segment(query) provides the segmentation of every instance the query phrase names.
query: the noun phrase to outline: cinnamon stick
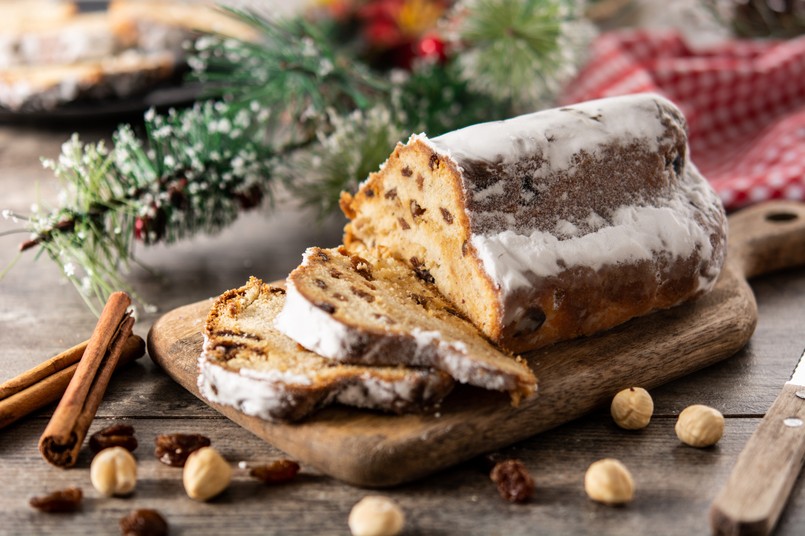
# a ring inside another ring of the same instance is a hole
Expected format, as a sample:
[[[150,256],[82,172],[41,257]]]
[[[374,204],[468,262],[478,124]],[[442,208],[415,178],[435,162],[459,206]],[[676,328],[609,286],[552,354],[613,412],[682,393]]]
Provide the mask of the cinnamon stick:
[[[29,387],[42,380],[55,374],[79,361],[85,350],[88,341],[85,341],[61,353],[33,368],[3,383],[0,387],[0,400],[4,400],[9,397]]]
[[[39,450],[46,461],[61,467],[68,467],[74,465],[77,459],[79,450],[100,403],[112,373],[120,358],[123,347],[132,330],[134,320],[126,311],[132,301],[125,292],[116,292],[111,295],[104,308],[82,358],[59,404],[39,441]]]
[[[41,408],[60,399],[64,393],[77,367],[77,363],[86,348],[88,340],[71,348],[40,365],[4,383],[0,388],[0,429]],[[143,355],[145,350],[145,343],[142,338],[136,335],[131,335],[126,342],[117,368],[137,359]],[[51,372],[46,376],[42,376],[42,371]]]

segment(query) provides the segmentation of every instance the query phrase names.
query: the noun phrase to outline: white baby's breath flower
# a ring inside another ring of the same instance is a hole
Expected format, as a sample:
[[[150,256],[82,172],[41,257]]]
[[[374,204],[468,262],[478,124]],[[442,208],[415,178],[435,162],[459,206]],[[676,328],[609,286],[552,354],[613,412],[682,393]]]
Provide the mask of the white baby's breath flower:
[[[69,262],[64,265],[63,269],[64,273],[67,277],[73,277],[75,274],[76,269],[75,265],[71,262]]]

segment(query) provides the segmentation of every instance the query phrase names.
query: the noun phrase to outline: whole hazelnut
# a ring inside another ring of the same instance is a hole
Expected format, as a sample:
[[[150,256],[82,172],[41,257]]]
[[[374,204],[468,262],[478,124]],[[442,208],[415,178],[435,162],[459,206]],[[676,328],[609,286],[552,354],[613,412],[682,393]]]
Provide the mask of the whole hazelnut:
[[[205,501],[219,494],[227,488],[231,480],[232,474],[232,468],[224,458],[213,447],[202,447],[189,455],[183,469],[183,482],[187,495],[191,498],[196,500]]]
[[[137,466],[135,458],[127,449],[118,446],[101,450],[92,460],[90,470],[90,477],[92,485],[97,491],[106,496],[130,494],[135,488],[137,480]]]
[[[404,514],[398,505],[389,498],[382,496],[366,496],[353,506],[348,519],[348,525],[353,536],[395,536],[402,531],[404,524]]]
[[[653,412],[654,406],[652,398],[648,392],[644,389],[639,387],[632,387],[627,389],[622,390],[616,394],[611,403],[611,414],[616,424],[620,427],[629,430],[635,430],[645,428],[650,422]]]
[[[693,447],[708,447],[716,444],[723,435],[725,423],[723,415],[717,410],[709,406],[697,404],[687,407],[680,413],[675,426],[676,436],[684,443]]]
[[[633,499],[634,491],[634,483],[631,475],[627,468],[618,460],[610,458],[606,458],[592,463],[585,474],[584,483],[585,491],[592,500],[609,505],[615,505],[628,503]]]

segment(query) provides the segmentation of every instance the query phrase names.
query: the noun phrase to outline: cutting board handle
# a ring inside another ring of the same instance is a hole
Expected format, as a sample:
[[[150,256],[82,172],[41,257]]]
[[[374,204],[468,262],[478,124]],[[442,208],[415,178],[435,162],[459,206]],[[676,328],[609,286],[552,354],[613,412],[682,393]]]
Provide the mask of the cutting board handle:
[[[727,262],[732,263],[738,273],[743,275],[747,279],[782,269],[805,265],[805,203],[793,201],[771,201],[743,209],[730,216],[729,229]]]

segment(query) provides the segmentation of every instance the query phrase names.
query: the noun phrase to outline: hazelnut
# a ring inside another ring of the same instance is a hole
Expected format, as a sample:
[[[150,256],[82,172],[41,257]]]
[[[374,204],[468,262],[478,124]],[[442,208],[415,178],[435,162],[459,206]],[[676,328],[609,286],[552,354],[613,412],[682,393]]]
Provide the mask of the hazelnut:
[[[91,483],[97,491],[106,496],[119,495],[125,495],[132,492],[136,488],[137,474],[137,463],[132,454],[127,449],[118,446],[101,450],[92,460],[90,470]]]
[[[606,458],[592,463],[585,474],[584,483],[585,491],[592,500],[609,505],[623,504],[632,501],[634,493],[634,484],[630,472],[620,461],[610,458]]]
[[[650,422],[653,412],[654,406],[653,401],[650,395],[645,389],[638,387],[632,387],[618,392],[613,399],[611,405],[611,414],[616,424],[620,427],[629,430],[635,430],[645,428]]]
[[[196,500],[205,501],[217,495],[226,489],[231,481],[232,469],[223,457],[213,447],[202,447],[189,455],[183,469],[183,482],[187,495],[191,498]]]
[[[352,507],[348,520],[348,525],[353,536],[395,536],[402,531],[404,524],[404,514],[397,504],[389,498],[382,496],[366,496]]]
[[[693,447],[708,447],[716,444],[723,435],[725,423],[723,415],[717,410],[708,406],[699,404],[687,407],[680,413],[675,426],[676,436],[684,443]]]

